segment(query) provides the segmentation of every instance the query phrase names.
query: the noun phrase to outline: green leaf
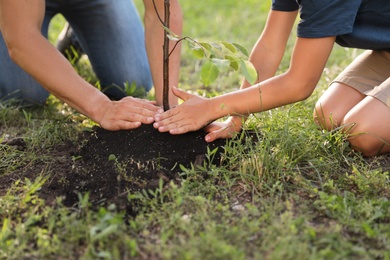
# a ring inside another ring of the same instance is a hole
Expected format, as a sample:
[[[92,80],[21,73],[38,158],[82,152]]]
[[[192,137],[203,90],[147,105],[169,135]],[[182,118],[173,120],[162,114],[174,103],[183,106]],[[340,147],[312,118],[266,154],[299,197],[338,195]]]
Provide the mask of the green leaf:
[[[230,62],[230,67],[236,71],[239,69],[239,63],[235,60]]]
[[[226,59],[230,61],[230,67],[236,71],[239,69],[239,65],[236,58],[229,55],[225,55],[225,59]]]
[[[207,56],[206,55],[206,54],[204,50],[202,50],[204,49],[198,46],[194,46],[193,50],[192,48],[193,53],[196,58],[201,59]]]
[[[219,51],[222,51],[222,47],[219,43],[215,42],[211,42],[210,44],[212,47],[213,48]]]
[[[219,72],[219,70],[217,66],[213,63],[209,61],[203,65],[201,72],[201,79],[205,86],[208,86],[216,80],[218,76]]]
[[[242,46],[236,43],[233,43],[233,44],[237,49],[238,50],[243,54],[248,57],[249,55],[247,50]]]
[[[241,60],[240,63],[241,69],[243,74],[245,78],[250,84],[254,84],[256,82],[257,78],[257,73],[256,69],[251,62],[250,62],[246,60]]]
[[[193,49],[199,46],[193,42],[195,41],[193,41],[187,38],[184,38],[187,40],[185,40],[187,43],[187,45],[189,49]]]
[[[236,53],[237,51],[236,47],[231,43],[222,41],[221,43],[225,46],[225,48],[232,52],[232,53]]]
[[[113,224],[103,228],[97,226],[93,226],[90,230],[90,236],[93,242],[94,241],[99,240],[104,238],[108,236],[113,233],[115,233],[118,229],[118,225],[114,224]]]
[[[192,50],[195,56],[195,57],[200,59],[202,58],[206,58],[210,56],[210,54],[209,54],[212,49],[212,47],[210,44],[206,43],[200,43],[193,40],[190,40],[186,38],[187,43],[189,48],[190,49]]]
[[[128,81],[124,83],[124,88],[126,95],[130,96],[133,95],[137,88],[136,82],[132,82],[131,85]]]
[[[168,39],[172,41],[178,41],[181,39],[173,35],[169,34],[167,34]]]
[[[176,34],[171,30],[167,27],[163,25],[162,25],[165,31],[167,31],[167,33],[173,37],[178,38],[179,38],[181,37]]]
[[[108,158],[109,161],[115,161],[117,159],[115,155],[114,154],[110,154]]]
[[[209,51],[213,50],[212,49],[212,48],[211,44],[204,42],[199,42],[198,44],[204,48],[205,49]]]
[[[226,59],[213,58],[212,60],[211,58],[211,62],[217,66],[218,68],[227,67],[230,65],[230,61]]]

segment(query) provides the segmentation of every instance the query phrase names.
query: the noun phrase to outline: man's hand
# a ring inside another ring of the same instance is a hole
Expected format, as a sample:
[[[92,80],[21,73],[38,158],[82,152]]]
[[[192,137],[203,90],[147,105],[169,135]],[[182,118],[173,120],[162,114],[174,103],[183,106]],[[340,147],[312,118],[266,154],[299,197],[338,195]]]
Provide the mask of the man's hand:
[[[122,130],[133,129],[138,127],[142,124],[149,124],[154,122],[154,117],[157,112],[162,109],[155,105],[155,101],[151,101],[130,97],[126,97],[118,101],[110,101],[107,107],[103,110],[103,114],[99,121],[100,126],[105,129],[114,131],[118,130]]]

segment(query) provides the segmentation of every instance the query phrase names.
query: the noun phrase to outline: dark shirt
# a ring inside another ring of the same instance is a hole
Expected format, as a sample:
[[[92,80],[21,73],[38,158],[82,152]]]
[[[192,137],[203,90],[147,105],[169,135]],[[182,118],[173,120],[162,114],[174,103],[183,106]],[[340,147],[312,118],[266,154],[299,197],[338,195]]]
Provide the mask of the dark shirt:
[[[298,37],[307,38],[319,38],[332,36],[336,36],[336,42],[342,46],[357,48],[379,50],[390,50],[390,0],[272,0],[272,10],[283,11],[294,11],[299,9],[300,15],[300,20],[297,27],[297,33]]]

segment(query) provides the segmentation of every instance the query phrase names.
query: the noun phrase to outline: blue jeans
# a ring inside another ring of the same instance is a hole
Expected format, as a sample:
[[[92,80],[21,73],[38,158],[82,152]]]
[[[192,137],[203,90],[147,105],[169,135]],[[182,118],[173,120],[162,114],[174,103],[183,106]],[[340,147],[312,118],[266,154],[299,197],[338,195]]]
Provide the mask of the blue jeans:
[[[125,81],[148,91],[152,88],[152,80],[144,42],[144,31],[138,14],[132,0],[46,0],[46,11],[41,33],[47,38],[49,22],[56,14],[61,13],[68,21],[72,27],[78,39],[83,50],[87,55],[98,78],[102,89],[108,89],[104,92],[112,98],[119,99],[125,96],[124,92],[115,87],[109,86],[117,85],[123,89]],[[0,33],[0,102],[11,98],[30,103],[44,103],[49,94],[42,86],[10,60],[3,38]]]

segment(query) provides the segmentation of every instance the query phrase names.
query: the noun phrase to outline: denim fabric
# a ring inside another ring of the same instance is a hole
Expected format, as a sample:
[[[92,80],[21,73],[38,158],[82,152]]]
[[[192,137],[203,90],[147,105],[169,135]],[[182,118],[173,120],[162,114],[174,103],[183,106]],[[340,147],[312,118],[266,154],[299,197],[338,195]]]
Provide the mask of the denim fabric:
[[[103,89],[113,85],[123,87],[125,82],[136,83],[137,87],[143,87],[147,92],[152,88],[152,82],[149,65],[145,48],[144,33],[141,21],[132,0],[47,0],[45,17],[42,28],[42,34],[47,37],[49,21],[57,14],[61,13],[71,25],[84,51],[88,56]],[[25,101],[43,103],[49,94],[33,78],[23,71],[9,59],[8,53],[3,39],[0,34],[0,101],[11,98],[15,98]],[[126,95],[115,87],[104,92],[113,99],[120,99]]]

